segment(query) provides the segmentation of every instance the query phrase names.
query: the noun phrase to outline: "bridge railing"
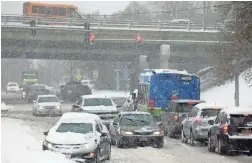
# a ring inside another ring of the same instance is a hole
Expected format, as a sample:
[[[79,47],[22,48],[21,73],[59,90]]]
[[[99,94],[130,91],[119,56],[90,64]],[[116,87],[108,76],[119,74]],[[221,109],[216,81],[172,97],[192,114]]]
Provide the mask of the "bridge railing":
[[[90,28],[119,28],[117,29],[123,28],[127,28],[132,29],[130,28],[154,29],[158,30],[165,29],[171,29],[177,30],[175,29],[194,30],[216,30],[220,27],[218,26],[205,26],[204,28],[202,24],[175,24],[171,22],[154,21],[150,22],[142,21],[130,21],[132,20],[127,21],[123,20],[122,21],[104,20],[106,19],[99,20],[77,19],[73,19],[67,18],[63,19],[56,18],[58,19],[29,16],[15,15],[3,15],[1,16],[2,20],[2,26],[8,25],[12,25],[25,24],[29,24],[31,20],[35,20],[36,22],[36,26],[43,25],[62,25],[71,27],[78,26],[82,26],[84,29],[84,23],[89,22],[90,24]]]

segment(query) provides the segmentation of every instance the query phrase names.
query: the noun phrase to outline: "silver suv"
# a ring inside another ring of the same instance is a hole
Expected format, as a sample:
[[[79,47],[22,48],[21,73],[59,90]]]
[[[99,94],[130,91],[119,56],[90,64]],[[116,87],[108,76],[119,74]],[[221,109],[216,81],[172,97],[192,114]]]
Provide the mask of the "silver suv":
[[[219,112],[225,107],[212,104],[205,103],[201,103],[199,104],[194,106],[191,111],[188,115],[187,117],[182,123],[181,137],[183,142],[188,142],[188,139],[191,145],[194,145],[194,141],[198,141],[202,143],[205,143],[208,139],[208,131],[211,126],[208,123],[209,120],[214,120]]]

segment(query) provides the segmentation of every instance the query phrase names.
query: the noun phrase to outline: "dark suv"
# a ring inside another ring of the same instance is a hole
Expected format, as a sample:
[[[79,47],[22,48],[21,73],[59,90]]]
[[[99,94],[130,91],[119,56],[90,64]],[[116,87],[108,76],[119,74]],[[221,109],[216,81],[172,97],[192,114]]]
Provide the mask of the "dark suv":
[[[218,115],[214,121],[209,119],[208,123],[212,126],[211,127],[208,132],[208,149],[210,152],[214,152],[217,148],[217,152],[222,155],[226,154],[228,155],[239,152],[246,153],[251,156],[252,152],[252,112],[251,108],[226,108],[228,109],[223,109]]]
[[[181,122],[186,118],[188,114],[195,105],[205,102],[206,101],[200,100],[183,99],[185,100],[180,99],[182,100],[172,100],[169,105],[166,111],[163,113],[162,118],[162,127],[166,135],[167,135],[171,138],[173,138],[178,137],[181,133]]]

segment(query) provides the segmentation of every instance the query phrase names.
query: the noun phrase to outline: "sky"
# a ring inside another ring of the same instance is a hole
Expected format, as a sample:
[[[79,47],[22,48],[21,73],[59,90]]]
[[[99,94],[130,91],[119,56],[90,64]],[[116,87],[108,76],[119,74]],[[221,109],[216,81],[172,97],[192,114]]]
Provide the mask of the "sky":
[[[129,1],[83,1],[47,1],[47,3],[67,4],[69,4],[76,5],[79,9],[80,13],[90,13],[99,10],[100,12],[100,14],[111,14],[117,11],[122,10],[129,4]],[[26,1],[11,1],[13,2],[7,1],[2,1],[1,4],[1,14],[16,14],[21,15],[22,13],[22,6],[24,2],[28,2]]]

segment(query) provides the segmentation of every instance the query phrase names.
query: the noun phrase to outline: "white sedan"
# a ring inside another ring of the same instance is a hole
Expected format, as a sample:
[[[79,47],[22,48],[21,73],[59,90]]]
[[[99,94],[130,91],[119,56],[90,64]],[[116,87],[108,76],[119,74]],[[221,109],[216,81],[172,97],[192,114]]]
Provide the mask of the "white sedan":
[[[56,115],[61,116],[63,113],[62,107],[60,102],[56,95],[39,95],[36,101],[33,101],[33,108],[32,106],[33,114],[34,116],[43,115]]]

